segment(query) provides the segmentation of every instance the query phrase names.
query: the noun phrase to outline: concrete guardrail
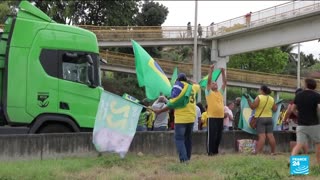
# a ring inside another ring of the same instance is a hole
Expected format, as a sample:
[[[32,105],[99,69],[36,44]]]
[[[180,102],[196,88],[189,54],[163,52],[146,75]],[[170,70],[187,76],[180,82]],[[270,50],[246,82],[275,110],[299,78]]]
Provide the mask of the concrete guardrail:
[[[43,159],[58,158],[74,156],[94,156],[99,154],[95,149],[92,143],[92,133],[72,133],[70,134],[47,134],[25,135],[0,135],[0,160],[15,160],[38,159]],[[170,132],[137,132],[131,145],[130,150],[131,153],[135,153],[142,152],[143,154],[162,155],[176,155],[176,148],[174,142],[174,134],[171,130]],[[256,136],[240,131],[224,132],[221,147],[221,152],[230,153],[236,152],[236,143],[238,139],[255,139]],[[206,134],[203,132],[195,132],[193,135],[193,154],[206,154]],[[289,152],[289,148],[290,132],[275,132],[275,136],[277,144],[277,152]],[[265,149],[269,149],[267,145]]]

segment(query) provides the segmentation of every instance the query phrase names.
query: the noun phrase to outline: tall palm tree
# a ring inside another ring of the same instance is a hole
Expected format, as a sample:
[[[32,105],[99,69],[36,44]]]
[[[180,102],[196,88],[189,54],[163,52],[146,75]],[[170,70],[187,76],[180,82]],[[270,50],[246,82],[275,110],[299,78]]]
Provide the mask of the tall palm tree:
[[[288,53],[289,57],[288,55],[288,59],[289,63],[296,62],[297,53],[293,52],[293,49],[297,47],[299,45],[297,44],[288,44],[290,45],[285,45],[280,47],[281,51]]]

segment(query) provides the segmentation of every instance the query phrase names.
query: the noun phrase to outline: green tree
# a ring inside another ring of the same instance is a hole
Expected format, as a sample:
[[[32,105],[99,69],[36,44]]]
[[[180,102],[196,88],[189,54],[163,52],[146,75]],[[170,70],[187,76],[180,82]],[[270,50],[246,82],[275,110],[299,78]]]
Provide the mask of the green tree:
[[[288,53],[288,61],[291,62],[296,62],[297,53],[293,52],[293,51],[297,46],[297,44],[288,44],[290,45],[285,45],[280,47],[281,51],[286,52],[284,53]]]
[[[100,0],[96,0],[94,1],[83,1],[86,3],[81,3],[82,5],[86,15],[82,17],[80,24],[94,25],[113,26],[128,26],[135,25],[135,21],[134,19],[139,11],[139,0],[116,0],[112,1]]]
[[[301,67],[306,68],[307,68],[314,65],[317,61],[318,60],[314,58],[313,54],[306,55],[304,52],[300,52],[300,55]]]
[[[16,13],[16,11],[17,7],[20,2],[21,1],[3,1],[1,2],[0,3],[0,22],[1,20],[0,24],[4,24],[8,15],[12,15]]]
[[[245,69],[255,71],[271,73],[281,73],[284,69],[287,64],[288,58],[288,53],[283,52],[278,48],[268,48],[270,49],[266,49],[254,52],[250,52],[231,56],[228,65],[228,67],[232,68]]]
[[[1,21],[0,23],[3,24],[4,24],[5,21],[8,14],[10,14],[11,11],[9,6],[7,2],[5,1],[3,2],[1,2],[0,5],[0,21]]]
[[[211,64],[211,48],[209,47],[203,47],[202,50],[202,63],[205,64]]]
[[[297,65],[296,58],[297,60],[297,53],[293,52],[293,48],[294,50],[297,46],[297,44],[288,44],[290,45],[285,45],[280,47],[280,49],[284,52],[288,53],[288,62],[282,73],[285,74],[296,75]]]
[[[165,21],[169,12],[167,7],[157,2],[146,0],[145,0],[142,6],[141,11],[137,15],[135,19],[137,25],[140,26],[161,26]],[[163,49],[160,47],[147,47],[146,50],[152,57],[157,57],[157,58],[161,57],[160,51]],[[157,38],[161,38],[162,34],[161,27],[155,27],[153,28],[154,32],[154,36]],[[173,55],[175,59],[179,59],[179,55]]]
[[[142,9],[140,13],[136,16],[137,25],[142,26],[161,26],[165,21],[168,14],[169,13],[168,8],[163,5],[153,1],[145,0],[143,6],[142,4]]]
[[[31,0],[35,5],[37,7],[50,17],[55,21],[59,23],[66,24],[78,24],[80,20],[84,13],[83,4],[84,1],[76,0],[72,1],[62,0],[53,0],[49,1],[37,0]]]
[[[81,0],[67,1],[69,0],[55,0],[49,1],[37,0],[33,0],[36,6],[42,10],[54,20],[59,23],[70,24],[92,25],[115,26],[121,26],[134,25],[134,19],[139,11],[139,0],[116,0],[112,1],[98,0],[93,1]]]
[[[164,51],[160,52],[161,56],[160,58],[170,60],[183,62],[187,61],[191,61],[192,54],[193,52],[191,47],[187,46],[176,46],[178,47],[168,49]]]
[[[136,75],[129,74],[125,73],[114,73],[114,77],[112,78],[108,78],[106,77],[102,79],[102,85],[104,89],[115,94],[117,94],[121,96],[125,93],[126,93],[133,96],[140,100],[144,99],[145,97],[145,89],[138,86],[138,82],[136,76]]]

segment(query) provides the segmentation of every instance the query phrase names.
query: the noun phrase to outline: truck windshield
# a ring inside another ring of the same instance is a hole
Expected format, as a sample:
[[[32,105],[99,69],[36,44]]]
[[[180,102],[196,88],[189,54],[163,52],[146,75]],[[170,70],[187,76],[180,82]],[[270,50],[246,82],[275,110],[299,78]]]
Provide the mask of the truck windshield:
[[[88,74],[87,61],[84,56],[79,56],[74,53],[70,54],[71,53],[66,53],[63,57],[62,65],[63,73],[63,79],[74,81],[86,84],[87,82],[88,84]]]
[[[65,53],[63,56],[62,61],[62,65],[63,79],[64,79],[81,83],[86,84],[90,84],[88,74],[88,70],[89,66],[93,66],[94,72],[94,80],[93,84],[97,86],[101,85],[100,84],[99,71],[99,66],[98,68],[99,63],[98,56],[94,54],[89,54],[93,60],[93,64],[90,64],[86,55],[82,54],[72,53]]]

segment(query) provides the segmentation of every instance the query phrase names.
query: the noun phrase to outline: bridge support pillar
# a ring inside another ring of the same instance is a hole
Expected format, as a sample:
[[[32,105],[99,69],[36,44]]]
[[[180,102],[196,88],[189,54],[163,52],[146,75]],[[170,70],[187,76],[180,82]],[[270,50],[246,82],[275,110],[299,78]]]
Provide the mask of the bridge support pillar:
[[[279,91],[275,91],[274,94],[275,98],[274,96],[275,100],[275,101],[279,100],[280,96],[280,92]]]
[[[217,62],[219,57],[218,53],[218,49],[217,40],[212,40],[211,49],[211,62],[215,63],[216,62]]]

